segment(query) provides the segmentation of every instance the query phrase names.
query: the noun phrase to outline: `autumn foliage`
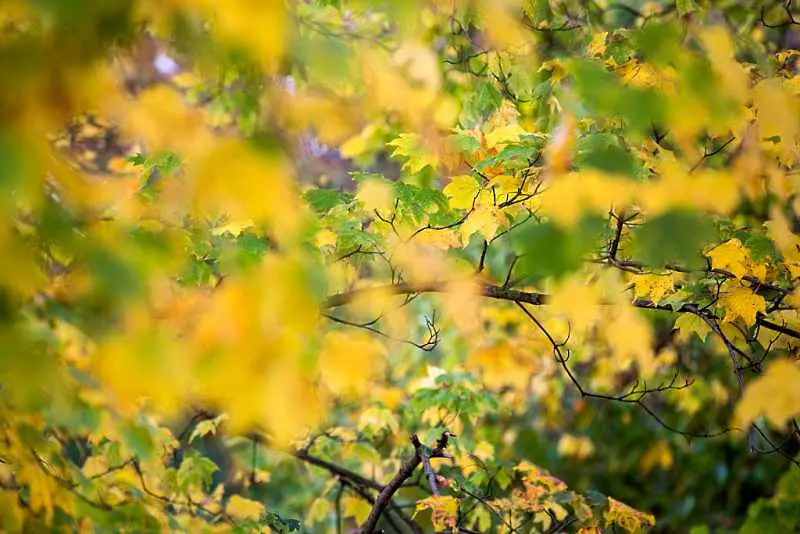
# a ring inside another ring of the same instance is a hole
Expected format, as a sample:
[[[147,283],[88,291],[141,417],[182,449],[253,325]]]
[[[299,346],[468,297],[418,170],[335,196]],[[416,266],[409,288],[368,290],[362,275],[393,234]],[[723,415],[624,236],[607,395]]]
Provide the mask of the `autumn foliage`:
[[[10,0],[0,7],[0,532],[583,532],[795,532],[800,524],[800,144],[800,9],[790,0],[390,0],[98,0],[47,2]]]

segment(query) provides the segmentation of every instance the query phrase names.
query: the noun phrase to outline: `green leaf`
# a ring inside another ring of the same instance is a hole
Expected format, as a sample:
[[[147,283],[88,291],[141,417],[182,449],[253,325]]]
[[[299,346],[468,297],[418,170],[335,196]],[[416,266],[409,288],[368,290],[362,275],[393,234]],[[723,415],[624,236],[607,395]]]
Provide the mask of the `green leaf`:
[[[133,454],[143,461],[147,461],[153,457],[155,453],[155,442],[148,428],[139,424],[131,423],[124,427],[122,433],[123,441]]]
[[[699,8],[695,1],[696,0],[677,0],[676,5],[676,9],[679,15],[684,16],[696,12]]]
[[[578,169],[589,168],[595,168],[602,171],[635,176],[639,174],[636,157],[621,143],[619,136],[609,133],[589,134],[579,139],[577,143],[574,163]]]
[[[715,227],[709,218],[697,213],[682,211],[672,211],[647,221],[635,231],[636,245],[636,255],[649,265],[659,267],[672,262],[682,264],[691,268],[697,268],[706,265],[701,253],[703,247],[714,240],[716,236]]]
[[[627,87],[613,74],[608,71],[600,62],[592,60],[572,60],[569,64],[569,69],[573,76],[575,91],[581,99],[581,106],[587,111],[602,117],[620,117],[635,131],[640,133],[649,132],[653,124],[661,124],[666,116],[666,101],[663,95],[653,90]]]
[[[566,230],[552,222],[526,225],[512,236],[512,241],[516,252],[520,255],[515,272],[518,276],[530,277],[533,281],[549,277],[558,278],[577,269],[582,265],[586,255],[602,238],[605,222],[596,217],[585,217],[573,231]]]
[[[772,258],[775,258],[776,254],[777,254],[774,243],[765,234],[752,234],[744,240],[744,245],[750,252],[751,257],[754,261],[758,262]]]
[[[530,6],[529,11],[534,23],[543,23],[552,21],[553,15],[549,0],[530,0],[531,8]]]
[[[195,426],[189,438],[188,443],[191,444],[199,437],[203,437],[209,434],[215,435],[219,425],[225,417],[222,415],[215,418],[201,421]]]
[[[210,459],[200,455],[196,450],[189,450],[176,473],[176,481],[180,489],[184,491],[206,488],[211,483],[211,478],[215,472],[219,470],[218,466]]]
[[[681,49],[681,30],[674,24],[654,22],[645,26],[633,34],[633,43],[637,50],[647,61],[659,64],[667,64],[684,55]]]
[[[304,195],[310,206],[314,211],[320,214],[325,214],[335,207],[339,205],[347,204],[353,201],[353,194],[327,189],[312,189],[307,191]]]

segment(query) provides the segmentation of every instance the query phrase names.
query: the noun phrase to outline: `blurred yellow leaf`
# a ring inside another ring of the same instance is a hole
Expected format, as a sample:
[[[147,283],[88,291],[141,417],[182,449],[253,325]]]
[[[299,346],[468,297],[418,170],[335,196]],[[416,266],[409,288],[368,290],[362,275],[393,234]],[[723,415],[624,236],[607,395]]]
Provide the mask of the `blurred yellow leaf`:
[[[227,140],[217,144],[214,148],[192,164],[194,181],[192,194],[195,212],[204,216],[211,214],[227,214],[236,220],[246,220],[251,219],[255,222],[265,222],[269,224],[277,240],[290,240],[301,225],[304,215],[287,162],[277,155],[260,153],[243,142],[235,140]]]
[[[644,473],[648,473],[657,467],[666,470],[672,466],[674,459],[671,446],[666,440],[659,440],[649,448],[641,458],[639,464]]]
[[[556,129],[550,142],[546,149],[545,155],[547,168],[550,173],[554,175],[562,174],[570,169],[572,160],[572,153],[577,139],[576,122],[572,115],[566,114],[562,116],[561,121]]]
[[[244,498],[238,495],[234,495],[230,497],[226,510],[229,515],[237,519],[244,520],[252,519],[253,520],[259,519],[264,512],[264,505],[259,502]]]
[[[321,380],[336,394],[364,394],[372,387],[372,381],[384,366],[384,360],[386,353],[385,347],[374,337],[361,332],[351,332],[346,334],[339,332],[330,332],[324,335],[323,344],[318,363]]]
[[[798,111],[798,105],[795,98],[789,95],[781,84],[781,80],[777,78],[767,78],[759,83],[754,89],[754,102],[757,112],[757,123],[759,127],[759,133],[762,138],[777,136],[781,137],[780,144],[783,157],[791,163],[796,158],[797,148],[798,122],[796,118]]]
[[[365,209],[370,211],[377,210],[382,213],[390,210],[394,202],[394,194],[391,184],[378,180],[367,179],[359,183],[356,198],[362,202]]]
[[[319,497],[312,502],[306,515],[305,523],[307,527],[311,528],[316,524],[322,522],[326,519],[331,510],[331,503],[325,497]]]
[[[553,290],[550,303],[554,312],[565,315],[576,332],[583,332],[595,324],[601,317],[601,290],[596,284],[588,283],[577,277],[569,277]]]
[[[800,382],[800,368],[794,363],[786,359],[776,361],[768,367],[765,373],[747,386],[741,399],[736,409],[736,418],[737,424],[746,425],[752,422],[758,417],[763,415],[773,425],[777,428],[782,426],[788,419],[800,413],[800,390],[797,386]]]
[[[371,504],[359,496],[347,494],[343,497],[341,502],[342,506],[342,515],[345,517],[352,517],[357,524],[363,524],[366,520],[371,510]]]
[[[330,246],[335,247],[338,239],[336,234],[329,229],[325,228],[317,232],[315,239],[315,245],[319,248]]]
[[[574,458],[578,460],[582,460],[591,456],[594,452],[594,446],[590,438],[586,436],[575,436],[571,434],[563,434],[559,440],[557,447],[558,454],[562,456]]]
[[[743,104],[748,97],[749,77],[742,64],[736,61],[734,44],[728,31],[722,26],[713,26],[703,30],[700,36],[703,45],[712,61],[711,63],[722,79],[722,86],[736,102]]]
[[[212,0],[178,0],[198,7],[210,13],[222,37],[247,47],[261,62],[263,66],[269,70],[275,69],[284,50],[287,31],[290,27],[286,22],[286,4],[280,0],[232,0],[224,3],[219,3]]]

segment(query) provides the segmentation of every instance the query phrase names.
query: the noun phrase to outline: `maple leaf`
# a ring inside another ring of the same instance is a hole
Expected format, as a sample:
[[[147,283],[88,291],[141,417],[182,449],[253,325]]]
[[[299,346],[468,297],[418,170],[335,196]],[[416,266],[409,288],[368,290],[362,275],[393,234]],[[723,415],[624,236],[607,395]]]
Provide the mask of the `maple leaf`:
[[[730,272],[738,278],[745,276],[749,272],[751,262],[749,253],[738,239],[732,239],[724,243],[717,246],[706,254],[711,260],[713,268],[725,270]]]
[[[476,232],[480,234],[486,241],[491,240],[496,234],[498,229],[503,221],[502,214],[495,207],[488,205],[482,205],[477,207],[464,222],[461,226],[461,239],[464,244],[468,243],[471,235]]]
[[[755,324],[757,313],[766,313],[766,302],[763,297],[755,293],[750,288],[739,286],[725,288],[721,293],[720,303],[726,312],[724,319],[725,323],[734,321],[738,318],[742,318],[748,326]]]
[[[237,519],[258,519],[264,512],[264,505],[259,502],[244,498],[238,495],[233,495],[229,500],[226,510],[228,514]]]
[[[673,290],[676,280],[680,278],[680,273],[669,273],[667,274],[651,274],[637,275],[633,278],[635,286],[635,298],[640,298],[649,300],[655,303],[659,303],[665,295]]]
[[[379,180],[367,179],[360,183],[355,197],[362,202],[365,209],[369,211],[376,210],[382,212],[391,208],[394,201],[394,193],[390,183]]]
[[[469,175],[452,176],[449,183],[444,187],[443,191],[450,201],[450,206],[456,209],[471,209],[475,203],[480,187],[476,179]]]
[[[418,134],[404,133],[394,140],[388,143],[387,146],[394,147],[393,157],[403,157],[407,159],[403,166],[404,169],[413,174],[417,173],[429,166],[435,169],[438,165],[438,157],[425,148],[422,137]]]
[[[683,313],[675,320],[674,328],[679,329],[678,337],[684,341],[687,341],[690,337],[692,333],[696,334],[704,343],[708,335],[712,330],[704,320],[696,315],[689,313]]]
[[[487,148],[494,148],[498,147],[502,148],[506,144],[518,141],[521,135],[528,133],[518,124],[514,123],[497,127],[493,129],[484,136]]]
[[[370,504],[361,497],[352,495],[346,495],[342,500],[342,515],[345,517],[353,517],[358,524],[363,523],[367,518],[371,510]]]
[[[418,501],[415,510],[415,514],[420,511],[430,509],[432,512],[432,523],[436,531],[443,531],[449,529],[455,528],[458,509],[458,500],[451,496],[434,495],[425,499]]]

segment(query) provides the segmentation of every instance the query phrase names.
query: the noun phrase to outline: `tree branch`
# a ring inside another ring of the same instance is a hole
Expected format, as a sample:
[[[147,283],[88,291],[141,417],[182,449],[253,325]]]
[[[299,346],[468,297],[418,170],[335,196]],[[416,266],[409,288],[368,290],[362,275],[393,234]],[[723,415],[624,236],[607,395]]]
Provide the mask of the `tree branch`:
[[[326,309],[344,306],[358,298],[373,293],[384,293],[388,292],[397,295],[412,295],[420,293],[439,293],[448,291],[448,282],[427,282],[418,284],[406,283],[400,283],[360,288],[333,295],[327,298],[323,305]],[[517,290],[490,284],[481,284],[480,294],[484,297],[537,306],[545,305],[549,301],[549,296],[542,293]],[[666,311],[678,313],[691,313],[699,307],[695,304],[687,303],[678,308],[665,304],[656,304],[647,300],[637,299],[632,304],[637,308]],[[762,316],[757,316],[757,324],[764,328],[781,333],[800,340],[800,332],[772,322]]]
[[[369,534],[373,532],[384,509],[389,506],[394,495],[412,474],[422,461],[422,455],[419,453],[423,446],[419,439],[416,435],[411,435],[411,442],[415,449],[414,454],[405,461],[399,470],[388,484],[383,489],[378,496],[373,506],[367,519],[359,532],[362,534]],[[442,457],[451,435],[449,432],[444,432],[437,442],[435,448],[429,453],[428,458],[435,457]]]

